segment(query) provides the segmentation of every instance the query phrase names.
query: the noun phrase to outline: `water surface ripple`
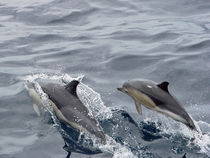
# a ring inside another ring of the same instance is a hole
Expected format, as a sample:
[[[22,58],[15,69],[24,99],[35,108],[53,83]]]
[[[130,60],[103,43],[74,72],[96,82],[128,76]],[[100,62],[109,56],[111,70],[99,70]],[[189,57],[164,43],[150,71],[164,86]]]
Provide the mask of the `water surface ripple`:
[[[164,0],[139,1],[135,0],[56,0],[0,0],[0,127],[0,158],[6,158],[11,157],[15,158],[58,157],[62,158],[66,156],[66,152],[62,149],[63,141],[58,131],[50,125],[48,116],[37,117],[32,107],[32,102],[25,89],[23,80],[26,75],[39,74],[55,74],[61,76],[66,73],[74,77],[84,75],[83,83],[92,88],[101,95],[104,104],[108,107],[115,107],[126,110],[138,124],[139,130],[151,134],[139,138],[139,134],[127,137],[123,133],[113,133],[113,136],[118,137],[128,143],[127,147],[137,156],[144,150],[152,157],[181,157],[185,152],[189,158],[206,158],[210,156],[210,79],[210,1],[202,0],[184,0],[180,1]],[[143,108],[143,116],[138,116],[132,101],[127,97],[116,90],[123,82],[133,78],[145,78],[160,82],[166,80],[170,82],[169,91],[176,96],[186,110],[193,118],[203,133],[197,140],[195,147],[188,146],[189,131],[184,126],[177,124],[172,120]],[[160,138],[152,140],[152,137],[154,122],[161,131]],[[141,144],[139,148],[127,139],[138,137]],[[88,157],[88,156],[74,153],[71,157]],[[91,157],[105,158],[105,155],[96,155]],[[106,131],[107,128],[105,119],[102,125]],[[135,134],[135,130],[130,130]]]

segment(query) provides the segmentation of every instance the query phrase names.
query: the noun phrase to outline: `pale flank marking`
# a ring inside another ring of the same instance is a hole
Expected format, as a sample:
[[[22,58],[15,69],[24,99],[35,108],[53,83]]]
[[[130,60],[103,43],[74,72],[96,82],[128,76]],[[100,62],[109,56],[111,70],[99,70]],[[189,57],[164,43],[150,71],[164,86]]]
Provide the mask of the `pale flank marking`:
[[[170,111],[163,109],[159,108],[148,96],[144,94],[139,91],[134,90],[132,89],[128,89],[128,93],[134,100],[136,105],[136,109],[140,115],[139,110],[138,108],[141,106],[137,106],[141,104],[143,105],[147,108],[161,113],[174,119],[175,120],[176,120],[185,124],[188,122],[183,118],[176,114]],[[141,111],[142,113],[142,110]]]
[[[40,112],[39,107],[35,104],[33,104],[33,108],[37,115],[40,116]]]
[[[128,89],[128,94],[137,102],[143,105],[147,108],[153,110],[156,106],[154,102],[146,95],[142,93],[139,91],[132,89]]]
[[[158,108],[157,106],[155,110],[154,108],[154,110],[161,113],[174,119],[175,120],[176,120],[183,123],[187,123],[187,121],[183,118],[176,114],[170,111]]]

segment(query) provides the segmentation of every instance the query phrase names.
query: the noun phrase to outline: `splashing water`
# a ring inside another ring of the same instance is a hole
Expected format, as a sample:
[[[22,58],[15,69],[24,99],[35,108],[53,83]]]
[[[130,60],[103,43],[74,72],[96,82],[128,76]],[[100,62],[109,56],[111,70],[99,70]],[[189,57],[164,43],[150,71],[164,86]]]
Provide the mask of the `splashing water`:
[[[71,139],[66,131],[61,128],[60,123],[54,113],[50,103],[47,96],[42,90],[42,89],[36,80],[41,79],[52,80],[67,83],[71,82],[73,80],[77,80],[81,81],[83,79],[84,75],[79,76],[75,78],[72,77],[67,74],[59,75],[45,74],[41,73],[43,74],[39,74],[29,75],[27,76],[23,79],[27,82],[32,83],[36,91],[39,95],[46,111],[49,112],[53,121],[53,126],[58,128],[59,132],[61,132],[63,136],[68,138]],[[112,113],[111,109],[105,106],[99,94],[92,89],[90,88],[86,85],[82,83],[81,82],[78,86],[77,92],[78,96],[86,107],[89,109],[91,115],[95,117],[97,120],[101,120],[108,119],[112,118]],[[104,152],[111,153],[113,156],[113,158],[135,158],[136,156],[126,147],[118,143],[112,138],[107,135],[106,134],[107,143],[104,145],[98,142],[96,138],[92,138],[94,143],[94,147],[98,147],[100,149]],[[81,131],[80,136],[84,134]],[[86,133],[87,138],[89,137]]]
[[[113,158],[137,158],[137,156],[133,155],[133,154],[130,150],[118,143],[110,137],[106,137],[108,138],[107,141],[108,143],[105,145],[101,145],[100,148],[106,151],[113,153]]]
[[[92,114],[92,116],[93,116],[99,120],[108,119],[112,117],[112,114],[111,109],[105,106],[99,94],[92,89],[86,85],[82,83],[81,82],[78,86],[77,93],[80,99],[83,103],[84,105],[88,107],[88,108]],[[65,74],[62,79],[62,80],[64,83],[68,83],[72,81],[73,79],[81,81],[83,79],[84,75],[78,76],[77,78],[73,78],[66,74]]]
[[[178,135],[183,139],[188,141],[188,145],[186,144],[189,148],[197,147],[196,151],[199,153],[204,153],[210,156],[210,134],[209,132],[210,126],[208,123],[200,121],[194,121],[196,126],[200,132],[204,130],[202,129],[206,129],[206,133],[199,132],[199,133],[191,131],[184,125],[169,118],[165,117],[160,114],[156,113],[151,115],[150,111],[144,112],[144,117],[143,122],[154,122],[156,126],[160,131],[160,135],[164,138],[174,143]],[[90,115],[94,116],[97,120],[101,120],[112,119],[113,115],[112,110],[104,105],[103,101],[101,99],[100,95],[92,89],[86,85],[80,82],[77,89],[77,93],[79,97],[83,103],[90,111]],[[35,74],[24,77],[25,82],[31,82],[40,96],[46,111],[50,113],[54,123],[53,126],[56,126],[61,134],[68,138],[69,138],[69,134],[60,127],[60,123],[57,119],[51,107],[47,97],[45,93],[44,93],[39,85],[35,80],[42,79],[51,80],[66,83],[68,83],[73,80],[77,80],[82,81],[84,75],[81,75],[75,78],[72,77],[67,74],[56,75],[52,74]],[[104,152],[112,153],[113,158],[130,158],[137,157],[130,151],[129,147],[122,145],[118,143],[110,136],[106,135],[107,143],[106,145],[99,143],[96,138],[91,138],[94,143],[94,147],[98,148]],[[193,142],[189,141],[194,137],[193,144],[195,145],[190,144]],[[141,149],[138,154],[141,155]],[[82,135],[83,133],[79,134]]]
[[[196,132],[195,131],[194,136],[195,138],[194,143],[198,145],[200,148],[200,152],[202,153],[206,153],[210,158],[210,132],[202,134],[201,132],[198,133]],[[196,123],[195,121],[196,125],[200,127],[200,126],[204,126],[208,128],[210,131],[210,125],[208,123],[201,121],[196,121]]]
[[[200,153],[207,154],[209,157],[210,155],[210,126],[208,123],[201,121],[197,121],[193,120],[195,124],[195,125],[199,132],[191,130],[184,125],[179,122],[177,122],[172,119],[168,117],[163,116],[162,114],[156,113],[153,115],[152,116],[150,112],[146,113],[145,112],[144,121],[145,122],[153,122],[155,123],[157,128],[161,131],[160,134],[164,136],[164,135],[168,135],[164,138],[167,138],[168,140],[168,136],[169,134],[171,136],[169,138],[172,142],[174,138],[174,136],[179,135],[188,139],[188,145],[187,145],[189,148],[198,147]],[[207,130],[206,132],[202,132],[202,128],[206,129]],[[192,140],[193,138],[193,142]]]

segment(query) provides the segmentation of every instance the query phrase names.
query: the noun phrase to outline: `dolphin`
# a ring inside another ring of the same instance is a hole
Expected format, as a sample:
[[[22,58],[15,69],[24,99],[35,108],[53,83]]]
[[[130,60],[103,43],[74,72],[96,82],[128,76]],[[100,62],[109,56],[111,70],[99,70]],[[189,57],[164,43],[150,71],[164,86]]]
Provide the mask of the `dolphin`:
[[[185,110],[179,103],[170,93],[168,89],[169,82],[165,81],[159,84],[156,83],[152,81],[143,79],[135,79],[124,83],[122,88],[116,88],[120,91],[132,97],[135,102],[136,107],[137,111],[140,115],[142,115],[142,111],[141,104],[148,108],[148,109],[156,111],[172,118],[175,120],[180,122],[184,124],[192,130],[197,130],[195,126],[193,121]]]
[[[44,92],[44,93],[48,94],[49,100],[59,120],[77,130],[80,131],[93,135],[101,140],[101,141],[104,145],[106,141],[104,132],[103,131],[97,120],[91,116],[90,115],[89,111],[86,106],[82,103],[80,99],[78,98],[76,90],[79,83],[79,81],[75,80],[74,80],[69,83],[65,85],[63,85],[56,83],[45,83],[43,82],[39,83],[39,84]],[[32,86],[28,84],[27,86],[26,84],[26,89],[28,90],[29,94],[37,104],[43,106],[42,102],[41,104],[41,99]]]

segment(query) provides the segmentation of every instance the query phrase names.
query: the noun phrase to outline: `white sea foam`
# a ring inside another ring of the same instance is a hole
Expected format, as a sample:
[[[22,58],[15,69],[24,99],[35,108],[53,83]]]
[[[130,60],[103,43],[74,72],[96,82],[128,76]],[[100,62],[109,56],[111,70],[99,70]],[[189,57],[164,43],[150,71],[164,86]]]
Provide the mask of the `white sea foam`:
[[[194,142],[196,144],[200,147],[200,152],[202,153],[206,153],[210,158],[210,124],[207,123],[203,121],[197,121],[194,123],[198,124],[196,125],[202,128],[200,129],[204,129],[207,131],[204,131],[206,133],[202,133],[203,131],[198,133],[196,131],[194,134],[195,139]]]
[[[137,156],[136,156],[126,147],[118,143],[112,138],[108,136],[106,136],[107,142],[105,145],[101,144],[98,144],[98,147],[103,151],[109,153],[111,153],[113,157],[111,158],[137,158]]]

